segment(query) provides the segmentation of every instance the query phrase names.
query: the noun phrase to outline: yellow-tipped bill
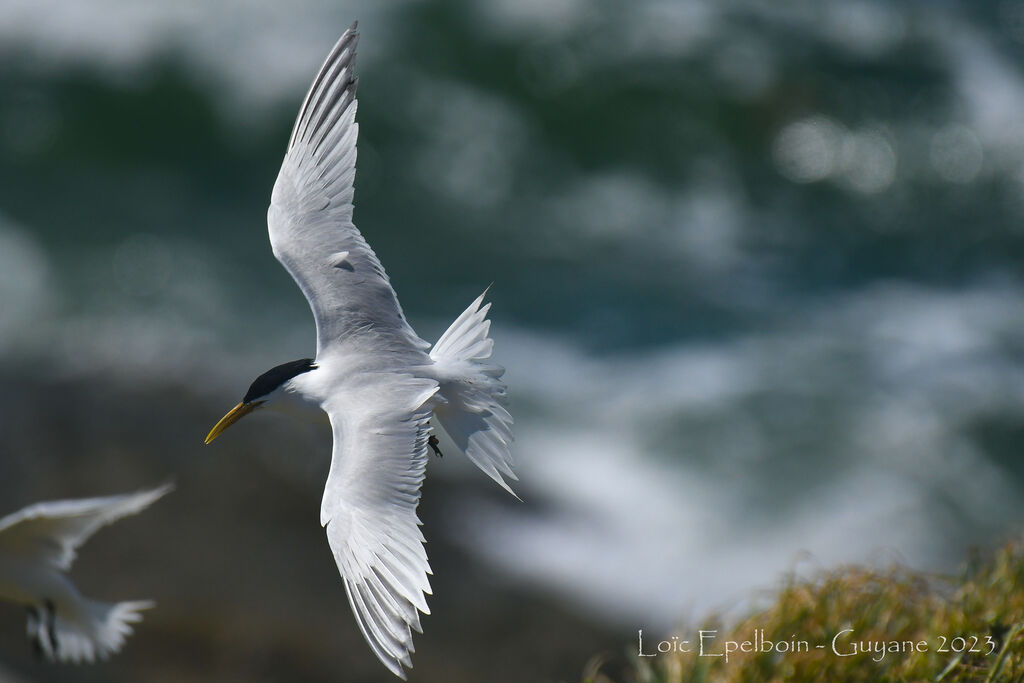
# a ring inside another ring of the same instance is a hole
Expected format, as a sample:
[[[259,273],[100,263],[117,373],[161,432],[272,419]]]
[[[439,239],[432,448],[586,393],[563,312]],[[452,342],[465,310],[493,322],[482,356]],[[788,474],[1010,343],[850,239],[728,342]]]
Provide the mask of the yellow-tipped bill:
[[[250,413],[262,404],[262,401],[256,401],[249,403],[240,403],[232,409],[215,425],[206,438],[205,443],[209,444],[228,428],[243,417]]]

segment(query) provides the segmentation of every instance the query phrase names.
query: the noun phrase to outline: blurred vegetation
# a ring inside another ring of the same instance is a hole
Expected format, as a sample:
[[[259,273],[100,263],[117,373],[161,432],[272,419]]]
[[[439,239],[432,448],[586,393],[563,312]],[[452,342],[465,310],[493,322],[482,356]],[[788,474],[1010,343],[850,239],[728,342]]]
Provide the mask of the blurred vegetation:
[[[941,577],[898,567],[883,572],[854,566],[831,570],[812,578],[788,577],[772,604],[730,624],[718,616],[680,630],[680,638],[690,638],[692,652],[638,658],[636,643],[628,648],[633,665],[621,678],[639,683],[673,683],[781,681],[940,681],[944,683],[983,683],[1024,680],[1024,539],[1010,544],[988,559],[971,558],[959,576]],[[753,641],[755,632],[763,630],[762,644],[806,640],[810,648],[800,652],[731,652],[728,659],[706,655],[725,651],[727,641]],[[905,642],[926,642],[921,651],[861,652],[847,657],[855,644],[881,643],[906,650]],[[584,674],[586,683],[610,683],[619,677],[609,672],[601,659],[593,660]],[[698,631],[719,629],[714,641],[706,641],[705,657],[698,654]],[[644,638],[644,654],[656,652],[660,637]]]

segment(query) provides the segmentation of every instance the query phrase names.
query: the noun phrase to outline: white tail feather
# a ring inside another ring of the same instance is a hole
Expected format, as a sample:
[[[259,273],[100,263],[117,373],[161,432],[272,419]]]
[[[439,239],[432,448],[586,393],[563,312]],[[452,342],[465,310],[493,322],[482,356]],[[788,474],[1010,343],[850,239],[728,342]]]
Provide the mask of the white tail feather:
[[[486,318],[491,303],[483,304],[486,290],[456,319],[431,350],[440,385],[439,394],[443,400],[435,407],[434,415],[450,438],[476,465],[510,493],[516,495],[502,475],[516,480],[510,448],[513,439],[511,428],[514,420],[504,406],[506,399],[506,387],[500,379],[505,370],[501,366],[486,362],[491,356],[493,341],[488,337],[490,322]]]
[[[52,615],[46,612],[46,607],[40,608],[38,616],[30,614],[28,626],[30,638],[35,642],[46,657],[64,662],[89,663],[99,660],[104,660],[121,649],[127,636],[133,632],[132,624],[140,622],[142,618],[140,611],[154,607],[153,601],[132,601],[113,604],[96,602],[83,599],[79,603],[71,605],[58,605]]]

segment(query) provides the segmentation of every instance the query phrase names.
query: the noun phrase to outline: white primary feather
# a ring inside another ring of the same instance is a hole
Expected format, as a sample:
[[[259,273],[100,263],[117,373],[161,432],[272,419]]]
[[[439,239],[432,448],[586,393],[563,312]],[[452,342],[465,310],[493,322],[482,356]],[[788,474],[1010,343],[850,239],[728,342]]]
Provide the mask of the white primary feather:
[[[130,625],[141,620],[140,611],[154,606],[150,601],[136,601],[113,604],[100,603],[83,598],[64,573],[70,569],[79,547],[100,528],[126,516],[138,513],[169,492],[174,487],[168,484],[158,488],[136,493],[97,498],[45,502],[31,505],[0,520],[0,598],[31,606],[27,632],[44,655],[52,659],[76,662],[104,659],[119,650],[132,630]]]
[[[509,452],[511,418],[501,405],[504,394],[500,367],[481,362],[490,355],[485,305],[464,313],[429,356],[429,347],[408,324],[381,263],[352,222],[357,133],[354,63],[357,38],[354,25],[338,40],[311,86],[298,114],[268,210],[268,227],[273,252],[297,282],[309,302],[316,323],[317,349],[314,367],[289,379],[282,387],[320,405],[330,416],[334,438],[332,461],[322,501],[321,518],[358,625],[375,655],[396,675],[405,679],[404,667],[411,667],[412,630],[420,631],[419,612],[428,613],[429,569],[416,509],[424,476],[431,417],[435,408],[446,406],[445,422],[461,439],[469,457],[507,489],[501,473],[513,477]]]

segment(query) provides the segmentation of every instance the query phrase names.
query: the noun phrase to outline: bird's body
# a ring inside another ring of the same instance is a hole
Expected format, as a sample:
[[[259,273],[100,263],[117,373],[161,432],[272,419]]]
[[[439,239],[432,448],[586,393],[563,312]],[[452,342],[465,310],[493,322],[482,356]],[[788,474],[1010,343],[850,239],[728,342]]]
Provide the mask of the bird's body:
[[[49,563],[41,563],[35,554],[10,553],[4,552],[2,531],[0,533],[0,598],[6,601],[24,605],[41,605],[48,600],[56,604],[67,605],[78,601],[81,597],[74,585],[60,567]]]
[[[326,60],[302,104],[272,196],[267,220],[273,252],[297,282],[312,308],[317,332],[316,357],[282,364],[256,378],[243,400],[210,431],[208,443],[234,422],[260,406],[297,400],[319,406],[329,416],[335,441],[321,508],[321,519],[359,627],[374,653],[395,675],[405,678],[403,667],[411,667],[412,629],[420,631],[419,612],[428,613],[429,569],[416,511],[429,448],[437,448],[430,431],[438,422],[462,451],[494,480],[511,492],[503,476],[515,478],[511,466],[511,417],[504,407],[503,369],[488,362],[493,344],[489,337],[488,305],[479,296],[433,347],[418,336],[406,320],[382,265],[352,222],[357,133],[354,64],[357,36],[354,26],[343,35]]]
[[[125,516],[137,513],[168,492],[170,485],[149,491],[99,498],[46,502],[33,505],[0,519],[0,599],[24,605],[29,609],[28,635],[39,653],[50,659],[77,662],[104,659],[118,651],[132,630],[130,624],[141,620],[140,611],[154,606],[150,601],[136,601],[111,604],[96,602],[83,597],[66,575],[75,557],[76,549],[101,527]]]

